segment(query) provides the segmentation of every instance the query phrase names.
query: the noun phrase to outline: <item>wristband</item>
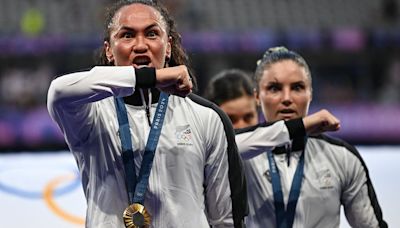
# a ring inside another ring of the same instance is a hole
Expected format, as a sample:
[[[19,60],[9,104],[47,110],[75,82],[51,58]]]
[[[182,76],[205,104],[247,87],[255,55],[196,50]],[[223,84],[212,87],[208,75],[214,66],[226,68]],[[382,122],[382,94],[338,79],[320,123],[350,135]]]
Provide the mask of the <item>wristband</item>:
[[[303,122],[302,118],[298,118],[286,121],[285,120],[285,125],[286,125],[289,131],[289,133],[290,139],[303,138],[306,136],[306,131]]]
[[[136,83],[136,87],[139,88],[150,88],[155,87],[156,83],[156,69],[153,67],[142,67],[144,68],[135,69]]]

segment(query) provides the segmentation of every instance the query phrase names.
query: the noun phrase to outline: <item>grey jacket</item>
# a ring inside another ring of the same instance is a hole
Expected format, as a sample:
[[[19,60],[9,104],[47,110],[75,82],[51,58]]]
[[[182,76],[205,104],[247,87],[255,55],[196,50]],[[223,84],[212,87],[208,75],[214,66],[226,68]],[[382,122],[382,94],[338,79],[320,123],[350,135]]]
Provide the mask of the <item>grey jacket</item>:
[[[279,150],[274,150],[274,158],[278,167],[280,175],[285,204],[286,206],[293,177],[301,154],[304,148],[305,158],[304,173],[300,196],[297,204],[293,227],[299,228],[318,227],[322,228],[339,227],[340,221],[340,208],[342,204],[348,221],[352,227],[388,227],[383,219],[381,210],[365,164],[357,150],[352,146],[341,140],[332,138],[325,135],[308,138],[305,147],[303,142],[304,134],[299,134],[293,137],[292,151],[288,157],[286,153],[280,153]],[[243,156],[246,176],[248,183],[249,214],[246,220],[248,228],[255,228],[276,227],[274,201],[268,160],[266,152],[273,149],[267,139],[264,149],[257,138],[262,137],[267,138],[271,137],[268,128],[259,125],[259,127],[240,132],[236,137],[238,145],[244,142],[248,151],[239,151]],[[257,139],[258,148],[251,147],[253,135]],[[243,141],[243,137],[248,139]],[[251,154],[256,156],[247,156]]]

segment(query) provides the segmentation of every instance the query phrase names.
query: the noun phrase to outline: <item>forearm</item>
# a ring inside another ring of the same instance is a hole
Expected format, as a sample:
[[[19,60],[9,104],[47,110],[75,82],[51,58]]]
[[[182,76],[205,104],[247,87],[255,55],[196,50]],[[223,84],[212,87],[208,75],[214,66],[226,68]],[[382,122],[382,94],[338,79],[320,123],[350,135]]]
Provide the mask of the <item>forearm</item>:
[[[136,81],[134,69],[129,66],[127,67],[95,67],[88,71],[79,72],[65,75],[56,79],[51,83],[48,94],[48,103],[51,105],[56,105],[60,104],[65,105],[75,105],[84,104],[100,100],[110,96],[126,96],[133,93]]]
[[[300,140],[304,139],[305,133],[304,126],[301,119],[294,119],[296,120],[285,121],[278,121],[271,125],[265,124],[259,125],[255,127],[245,130],[236,134],[236,142],[238,146],[239,152],[243,159],[250,159],[264,152],[273,150],[275,147],[284,145],[289,144],[294,140]]]
[[[52,82],[48,92],[48,108],[50,116],[55,120],[63,132],[69,144],[80,144],[88,138],[93,125],[98,119],[99,112],[93,102],[103,99],[110,96],[124,96],[132,93],[136,81],[133,67],[95,67],[89,71],[79,72],[59,77]]]

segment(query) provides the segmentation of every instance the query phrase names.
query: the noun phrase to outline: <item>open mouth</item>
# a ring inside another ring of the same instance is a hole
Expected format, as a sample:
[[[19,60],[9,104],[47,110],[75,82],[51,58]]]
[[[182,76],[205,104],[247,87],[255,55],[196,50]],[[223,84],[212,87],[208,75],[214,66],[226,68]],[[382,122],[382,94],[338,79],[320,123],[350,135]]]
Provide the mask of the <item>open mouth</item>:
[[[151,61],[151,59],[147,56],[139,56],[135,57],[133,61],[133,65],[135,68],[148,67],[150,65]]]
[[[292,109],[283,109],[279,111],[279,113],[284,114],[293,114],[296,112]]]

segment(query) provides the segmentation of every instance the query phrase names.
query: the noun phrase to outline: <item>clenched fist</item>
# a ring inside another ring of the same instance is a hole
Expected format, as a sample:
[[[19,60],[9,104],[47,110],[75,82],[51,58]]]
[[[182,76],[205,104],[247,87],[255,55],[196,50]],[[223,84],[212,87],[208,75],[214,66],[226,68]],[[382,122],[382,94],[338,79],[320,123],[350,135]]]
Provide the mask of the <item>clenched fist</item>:
[[[315,135],[328,131],[336,131],[340,129],[340,121],[332,114],[328,111],[324,109],[321,110],[313,114],[303,118],[304,127],[305,127],[307,134],[311,135]]]
[[[181,66],[169,67],[156,70],[156,87],[162,91],[170,94],[177,95],[182,97],[186,97],[190,93],[192,92],[193,84],[190,75],[189,75],[187,67],[183,65],[179,65]]]

